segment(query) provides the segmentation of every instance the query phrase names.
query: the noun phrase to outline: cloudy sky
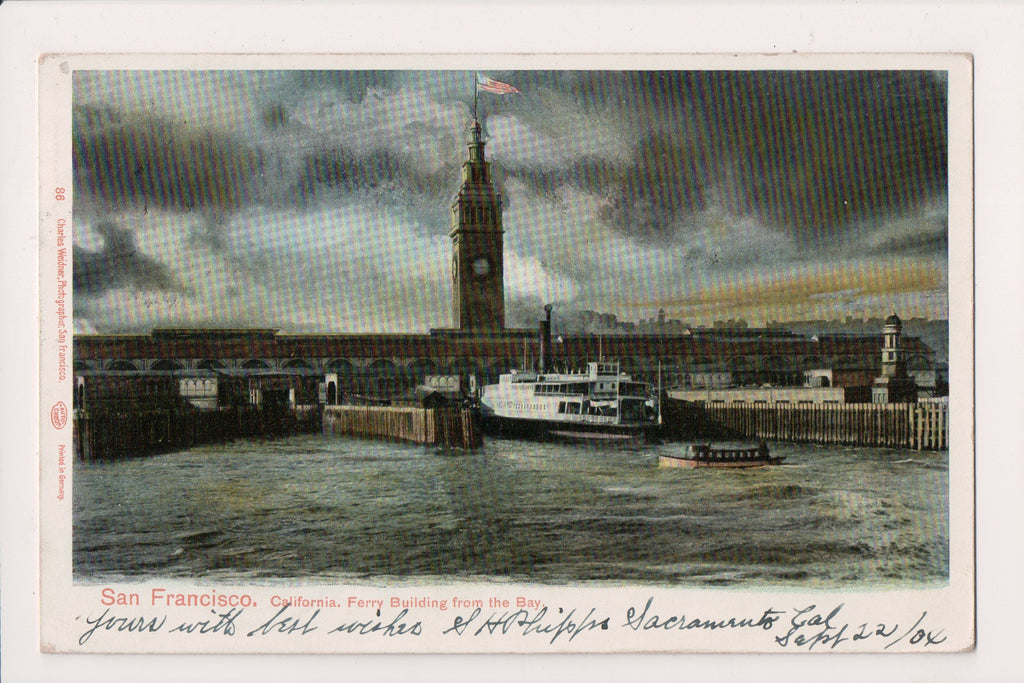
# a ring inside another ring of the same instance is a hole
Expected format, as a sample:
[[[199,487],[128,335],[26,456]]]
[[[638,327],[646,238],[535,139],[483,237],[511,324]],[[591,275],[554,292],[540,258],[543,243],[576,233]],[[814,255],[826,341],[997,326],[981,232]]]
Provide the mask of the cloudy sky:
[[[504,201],[507,324],[533,325],[543,304],[552,301],[563,311],[595,309],[630,321],[654,316],[658,310],[698,325],[735,317],[752,322],[886,315],[893,306],[905,317],[947,318],[947,226],[946,77],[936,72],[710,72],[500,71],[487,74],[518,87],[519,95],[479,94],[479,113]],[[389,71],[76,71],[73,128],[75,185],[74,280],[76,332],[146,331],[157,326],[261,326],[292,332],[422,331],[452,325],[448,206],[458,186],[473,103],[472,73]]]

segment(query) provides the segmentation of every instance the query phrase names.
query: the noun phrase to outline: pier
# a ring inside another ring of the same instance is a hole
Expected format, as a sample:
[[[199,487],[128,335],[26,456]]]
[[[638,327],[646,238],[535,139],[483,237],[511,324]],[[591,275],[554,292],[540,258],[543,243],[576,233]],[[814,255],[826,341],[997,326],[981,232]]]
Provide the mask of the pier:
[[[440,407],[432,408],[397,406],[365,406],[344,405],[325,407],[323,417],[323,434],[328,435],[338,435],[472,449],[483,445],[477,412],[466,407]]]
[[[947,402],[890,404],[737,404],[669,401],[667,407],[670,423],[676,431],[702,437],[759,439],[781,441],[922,450],[944,450],[948,448],[949,415]]]
[[[315,405],[284,407],[233,406],[211,410],[199,410],[186,406],[176,405],[163,407],[129,408],[117,410],[77,410],[74,419],[74,449],[77,457],[83,461],[129,458],[190,448],[195,446],[241,438],[286,436],[291,434],[317,432],[320,427],[320,408]]]

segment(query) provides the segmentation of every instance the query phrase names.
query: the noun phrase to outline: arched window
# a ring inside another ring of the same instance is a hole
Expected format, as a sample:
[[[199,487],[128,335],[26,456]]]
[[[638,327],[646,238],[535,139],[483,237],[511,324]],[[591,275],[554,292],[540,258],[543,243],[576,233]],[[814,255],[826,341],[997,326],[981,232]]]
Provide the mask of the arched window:
[[[449,364],[447,370],[448,374],[466,376],[478,373],[478,366],[474,360],[465,358],[459,358]]]
[[[404,389],[403,372],[391,359],[377,359],[370,363],[366,372],[366,391],[378,398],[387,398],[395,396]]]
[[[335,359],[328,362],[325,367],[325,372],[337,373],[341,377],[351,377],[355,372],[353,364],[348,359]]]
[[[423,384],[428,376],[437,375],[441,374],[437,363],[433,359],[425,358],[420,358],[413,361],[408,368],[408,375],[418,384]]]
[[[820,356],[810,355],[801,359],[801,370],[820,369],[826,367],[826,365]]]

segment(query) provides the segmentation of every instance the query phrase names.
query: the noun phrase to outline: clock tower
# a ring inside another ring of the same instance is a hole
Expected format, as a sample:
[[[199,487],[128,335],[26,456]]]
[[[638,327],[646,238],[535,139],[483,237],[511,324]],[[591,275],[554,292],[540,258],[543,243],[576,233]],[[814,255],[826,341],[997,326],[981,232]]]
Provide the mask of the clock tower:
[[[449,234],[452,240],[453,313],[458,327],[464,330],[501,330],[505,326],[503,276],[503,240],[501,196],[494,190],[490,175],[490,165],[486,160],[479,121],[474,120],[471,129],[468,160],[462,165],[462,185],[451,206],[452,228]]]

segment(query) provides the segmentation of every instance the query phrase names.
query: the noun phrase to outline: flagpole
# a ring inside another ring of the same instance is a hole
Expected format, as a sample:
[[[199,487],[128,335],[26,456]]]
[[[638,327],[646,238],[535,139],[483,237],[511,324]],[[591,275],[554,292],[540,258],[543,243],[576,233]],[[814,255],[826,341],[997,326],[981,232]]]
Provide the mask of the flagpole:
[[[473,117],[474,121],[477,121],[477,107],[478,89],[476,81],[476,76],[473,72],[473,91],[474,95],[473,112]]]

